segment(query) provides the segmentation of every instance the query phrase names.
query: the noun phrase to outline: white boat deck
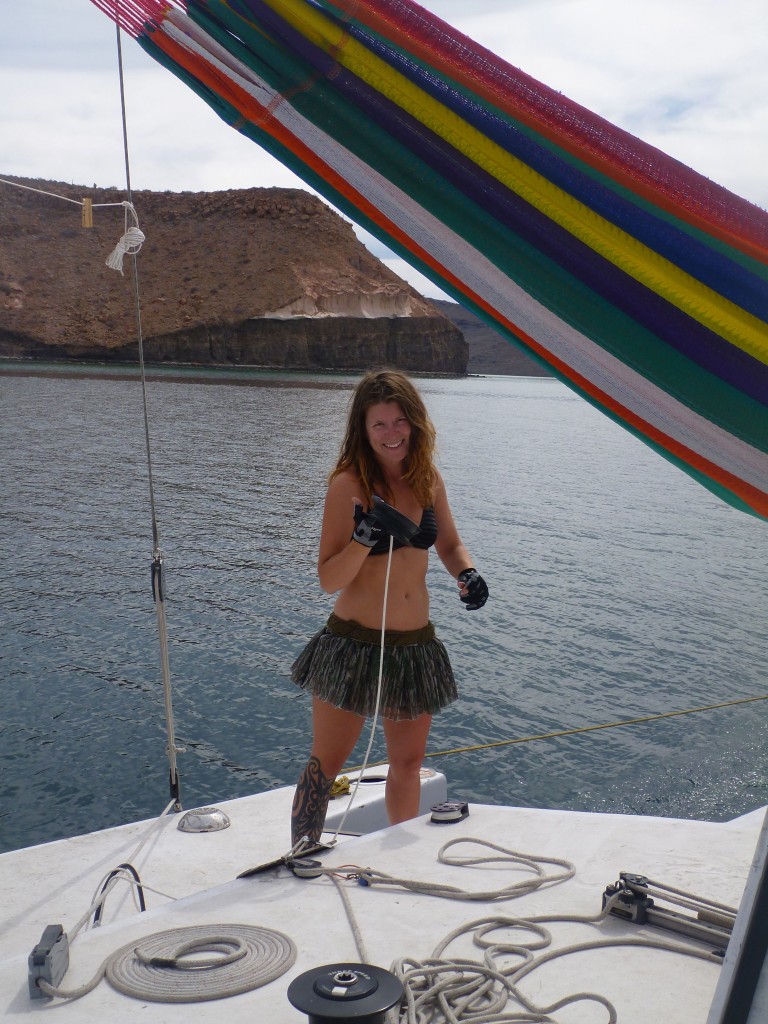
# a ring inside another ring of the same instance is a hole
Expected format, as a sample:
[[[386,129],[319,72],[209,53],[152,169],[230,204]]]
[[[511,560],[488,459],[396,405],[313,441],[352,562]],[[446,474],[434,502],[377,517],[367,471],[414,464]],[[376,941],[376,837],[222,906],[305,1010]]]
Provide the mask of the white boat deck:
[[[247,869],[281,858],[290,849],[290,811],[294,789],[287,787],[216,804],[230,818],[231,826],[218,832],[188,833],[178,831],[180,815],[172,814],[153,820],[131,823],[0,855],[0,958],[34,947],[47,923],[61,923],[66,930],[76,924],[94,900],[107,873],[129,859],[145,884],[175,900],[219,886]],[[384,789],[387,767],[367,770],[344,826],[344,832],[371,832],[385,820]],[[137,911],[130,885],[121,883],[108,897],[101,925]],[[420,808],[424,813],[447,796],[445,775],[423,768]],[[335,831],[349,807],[352,793],[331,800],[326,820],[327,829]],[[156,908],[170,901],[147,891],[147,908]],[[352,787],[358,775],[351,772],[348,777]]]
[[[146,822],[0,856],[0,882],[4,896],[0,937],[0,1014],[8,1018],[53,1011],[57,1020],[121,1022],[143,1018],[157,1023],[187,1020],[300,1024],[308,1018],[289,1004],[285,993],[293,978],[325,964],[362,961],[339,891],[331,878],[298,879],[284,867],[238,880],[237,873],[285,854],[291,789],[282,789],[222,805],[233,825],[222,832],[195,835],[178,832],[175,816],[159,821],[134,863],[144,883],[170,895],[172,900],[147,892],[147,913],[136,913],[122,885],[108,899],[101,928],[83,930],[71,945],[69,970],[61,984],[69,990],[89,980],[103,959],[129,941],[177,927],[240,924],[274,929],[290,937],[298,949],[296,961],[285,974],[265,986],[221,1001],[173,1004],[138,1000],[116,992],[105,979],[94,991],[72,1004],[29,999],[26,960],[47,924],[60,923],[70,930],[88,907],[103,876],[133,852]],[[476,892],[506,887],[530,876],[518,866],[501,863],[461,867],[439,863],[438,850],[447,842],[461,837],[481,839],[525,854],[571,860],[576,870],[572,879],[504,902],[449,900],[403,890],[343,882],[370,963],[387,969],[399,957],[427,959],[442,938],[463,923],[493,916],[592,915],[600,911],[602,892],[625,869],[735,907],[739,904],[764,815],[760,810],[728,824],[473,805],[466,820],[452,825],[434,825],[427,814],[404,824],[344,840],[320,857],[325,867],[355,864],[403,878],[443,883]],[[720,968],[715,964],[665,951],[620,946],[570,954],[545,964],[524,978],[520,988],[539,1006],[580,991],[597,992],[615,1004],[620,1024],[705,1024]],[[605,937],[652,937],[679,944],[681,936],[648,926],[640,927],[612,917],[597,925],[551,923],[553,947]],[[609,1020],[605,1007],[582,1002],[552,1013],[558,1024],[592,1024]],[[482,959],[482,952],[461,938],[444,955]],[[460,856],[484,856],[492,851],[459,847]]]

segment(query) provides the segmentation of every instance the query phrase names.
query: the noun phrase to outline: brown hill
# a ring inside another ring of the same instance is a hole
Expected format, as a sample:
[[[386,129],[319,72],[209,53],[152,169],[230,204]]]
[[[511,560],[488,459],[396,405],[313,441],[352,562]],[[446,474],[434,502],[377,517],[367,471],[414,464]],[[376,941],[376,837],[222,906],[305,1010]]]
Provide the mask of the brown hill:
[[[469,348],[468,373],[475,374],[526,376],[552,376],[545,367],[508,340],[470,311],[455,303],[439,300],[432,300],[435,306],[461,330]]]
[[[267,188],[204,193],[134,192],[133,200],[145,239],[137,260],[142,329],[147,363],[231,364],[289,368],[362,370],[382,363],[424,373],[465,374],[469,351],[458,327],[371,254],[357,239],[350,224],[317,198],[298,189]],[[104,264],[125,231],[125,210],[119,205],[125,196],[116,190],[16,178],[28,191],[0,183],[0,358],[135,360],[138,352],[135,291],[130,258],[126,258],[124,276]],[[81,209],[65,199],[93,201],[93,228],[81,227]]]

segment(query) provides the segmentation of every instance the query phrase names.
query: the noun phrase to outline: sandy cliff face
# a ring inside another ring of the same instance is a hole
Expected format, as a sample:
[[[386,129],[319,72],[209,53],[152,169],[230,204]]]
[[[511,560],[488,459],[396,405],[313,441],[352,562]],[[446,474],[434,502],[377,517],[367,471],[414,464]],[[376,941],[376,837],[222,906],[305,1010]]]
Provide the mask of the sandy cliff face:
[[[468,374],[552,377],[553,375],[545,364],[526,354],[522,349],[505,338],[477,316],[467,309],[455,303],[435,299],[433,304],[460,329],[469,346]]]
[[[347,222],[318,199],[299,190],[273,188],[204,193],[134,193],[133,199],[146,240],[137,259],[142,331],[147,361],[243,364],[286,368],[359,370],[386,362],[413,371],[464,374],[467,367],[467,346],[460,330],[363,247]],[[124,277],[104,263],[125,231],[124,210],[118,205],[124,194],[110,189],[91,189],[54,182],[14,179],[26,185],[77,200],[92,199],[94,227],[82,228],[80,207],[61,199],[0,185],[0,357],[135,360],[138,346],[134,281],[127,258]]]

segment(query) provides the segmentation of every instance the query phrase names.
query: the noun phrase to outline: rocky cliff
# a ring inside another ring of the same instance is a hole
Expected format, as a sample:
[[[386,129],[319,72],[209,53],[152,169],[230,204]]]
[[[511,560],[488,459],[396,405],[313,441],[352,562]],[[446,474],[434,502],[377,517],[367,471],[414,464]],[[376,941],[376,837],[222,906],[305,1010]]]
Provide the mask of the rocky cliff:
[[[460,329],[376,258],[357,239],[350,224],[315,197],[300,190],[271,188],[202,193],[133,192],[133,200],[145,239],[137,259],[138,291],[145,359],[151,363],[233,364],[281,368],[363,370],[383,363],[414,372],[465,374],[469,351]],[[105,264],[126,228],[121,191],[17,178],[29,191],[0,184],[0,357],[113,361],[137,359],[136,291],[128,257],[122,275]],[[77,204],[88,198],[93,203],[93,227],[81,227],[81,209]]]
[[[547,377],[553,376],[544,364],[525,354],[524,350],[508,340],[469,310],[455,303],[439,300],[433,300],[435,306],[461,330],[469,349],[468,373],[482,375],[534,376]]]

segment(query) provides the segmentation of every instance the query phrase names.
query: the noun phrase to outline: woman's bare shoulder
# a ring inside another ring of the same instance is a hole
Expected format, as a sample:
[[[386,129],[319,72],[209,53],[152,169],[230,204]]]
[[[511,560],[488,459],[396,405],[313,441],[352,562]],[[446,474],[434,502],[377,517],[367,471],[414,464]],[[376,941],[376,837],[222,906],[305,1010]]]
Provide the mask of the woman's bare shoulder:
[[[442,476],[438,469],[435,467],[434,486],[433,491],[435,503],[439,500],[445,500],[447,496],[445,484]]]
[[[338,494],[345,494],[360,490],[360,481],[356,473],[351,469],[345,469],[335,475],[328,485],[328,493],[333,495]]]
[[[325,504],[327,513],[341,509],[346,517],[347,509],[353,509],[356,503],[364,504],[363,491],[358,476],[351,470],[344,470],[335,476],[329,483],[326,495]]]

